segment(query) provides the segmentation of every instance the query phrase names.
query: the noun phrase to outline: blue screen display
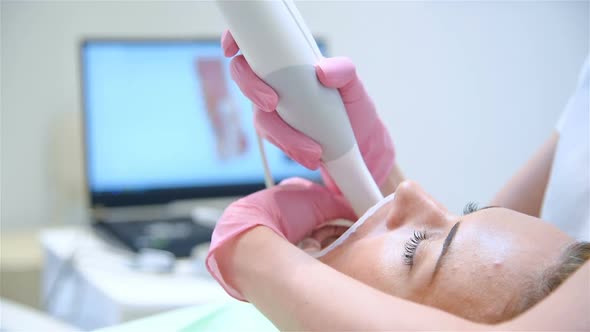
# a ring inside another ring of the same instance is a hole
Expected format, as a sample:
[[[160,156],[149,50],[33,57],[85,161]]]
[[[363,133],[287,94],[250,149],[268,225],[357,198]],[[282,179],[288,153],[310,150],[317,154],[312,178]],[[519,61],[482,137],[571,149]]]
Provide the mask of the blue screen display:
[[[82,50],[87,171],[89,185],[91,192],[119,192],[188,187],[201,187],[263,183],[263,169],[255,135],[252,104],[241,92],[229,75],[229,59],[224,57],[219,43],[210,41],[96,41],[85,43]],[[308,170],[290,159],[276,147],[265,141],[265,150],[274,179],[297,176],[318,180],[320,172]]]

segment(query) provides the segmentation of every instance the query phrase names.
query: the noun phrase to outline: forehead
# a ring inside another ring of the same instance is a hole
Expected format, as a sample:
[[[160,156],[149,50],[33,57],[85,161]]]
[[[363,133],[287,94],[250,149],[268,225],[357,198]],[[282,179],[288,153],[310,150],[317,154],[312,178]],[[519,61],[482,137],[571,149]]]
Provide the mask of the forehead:
[[[572,240],[553,226],[538,219],[507,209],[494,208],[484,210],[461,217],[462,221],[444,264],[435,281],[429,290],[428,300],[443,307],[454,303],[441,303],[441,299],[453,298],[457,301],[485,307],[493,311],[499,310],[515,296],[517,297],[533,283],[538,282],[540,276],[547,268],[556,263],[563,250]]]
[[[453,245],[453,255],[457,262],[468,262],[486,268],[500,269],[506,272],[523,273],[529,272],[555,262],[561,253],[562,249],[573,240],[553,226],[536,218],[507,209],[501,208],[490,208],[462,217],[463,221]]]
[[[522,241],[528,243],[533,241],[536,248],[552,248],[551,242],[558,245],[571,241],[570,238],[556,227],[538,218],[534,217],[508,209],[495,207],[481,210],[477,212],[461,217],[465,224],[474,230],[480,232],[482,237],[488,233],[495,236],[503,235],[506,239]],[[551,243],[535,242],[543,239],[550,240]]]

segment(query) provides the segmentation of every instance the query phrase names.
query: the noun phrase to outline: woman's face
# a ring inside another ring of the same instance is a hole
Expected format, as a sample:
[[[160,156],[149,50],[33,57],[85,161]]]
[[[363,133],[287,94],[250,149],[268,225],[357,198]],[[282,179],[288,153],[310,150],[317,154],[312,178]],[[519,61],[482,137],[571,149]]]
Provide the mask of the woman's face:
[[[486,322],[498,322],[509,316],[511,308],[521,300],[524,291],[534,283],[548,267],[557,261],[562,249],[574,241],[552,226],[537,219],[508,209],[493,207],[487,208],[462,216],[453,215],[424,191],[415,182],[405,181],[397,188],[395,198],[382,207],[342,244],[321,258],[323,262],[338,270],[386,293],[435,307],[475,321]]]

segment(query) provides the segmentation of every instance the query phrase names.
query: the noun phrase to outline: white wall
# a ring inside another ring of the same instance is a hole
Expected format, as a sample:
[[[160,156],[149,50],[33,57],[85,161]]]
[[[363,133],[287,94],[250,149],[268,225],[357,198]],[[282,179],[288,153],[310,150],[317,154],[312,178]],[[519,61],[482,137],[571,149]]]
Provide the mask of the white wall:
[[[299,8],[314,33],[326,39],[331,55],[347,55],[353,59],[396,143],[399,162],[407,176],[421,182],[427,190],[453,210],[460,211],[465,202],[471,200],[486,202],[549,134],[575,83],[576,74],[589,48],[589,5],[588,1],[524,2],[409,2],[343,2],[299,2]],[[1,1],[1,18],[1,215],[2,227],[26,226],[73,219],[81,214],[83,204],[78,129],[80,107],[77,50],[79,40],[84,36],[217,37],[225,26],[212,2],[170,1],[77,1],[51,2]]]

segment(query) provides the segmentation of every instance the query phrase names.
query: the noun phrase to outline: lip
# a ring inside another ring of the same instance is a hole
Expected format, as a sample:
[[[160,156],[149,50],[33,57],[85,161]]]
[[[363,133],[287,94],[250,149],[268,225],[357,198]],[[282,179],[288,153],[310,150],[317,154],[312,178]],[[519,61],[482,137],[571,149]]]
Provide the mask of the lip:
[[[327,247],[316,253],[312,253],[312,256],[319,259],[341,245],[354,233],[372,216],[383,206],[395,199],[395,193],[392,193],[376,204],[372,207],[360,218],[345,232],[331,244]]]
[[[353,223],[351,222],[347,225],[341,225],[325,224],[321,227],[315,230],[309,237],[313,239],[321,244],[321,248],[326,247],[334,241],[344,233]]]

